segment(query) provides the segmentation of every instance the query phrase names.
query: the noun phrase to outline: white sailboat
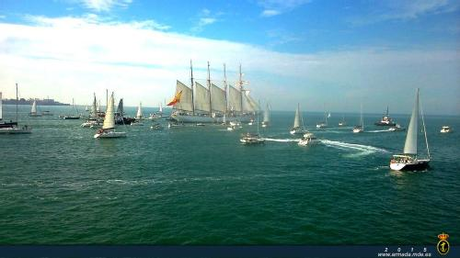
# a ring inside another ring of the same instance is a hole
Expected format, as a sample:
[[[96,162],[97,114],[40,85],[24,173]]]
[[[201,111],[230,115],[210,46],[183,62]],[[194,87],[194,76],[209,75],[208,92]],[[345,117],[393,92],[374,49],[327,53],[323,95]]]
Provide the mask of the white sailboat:
[[[262,127],[266,127],[270,125],[270,120],[269,105],[267,101],[266,106],[266,108],[264,112],[264,117],[262,123]]]
[[[363,108],[361,103],[360,114],[360,124],[354,127],[353,129],[353,133],[360,133],[364,131],[363,113]]]
[[[31,110],[29,114],[29,116],[34,117],[38,117],[42,115],[38,113],[37,110],[37,105],[36,100],[34,100],[32,105]]]
[[[82,123],[81,127],[88,127],[92,128],[97,127],[102,125],[102,124],[98,118],[97,104],[96,97],[95,92],[92,105],[90,109],[90,115],[86,122]]]
[[[301,115],[300,106],[299,102],[296,110],[294,122],[293,126],[290,131],[291,136],[292,135],[299,134],[304,134],[305,132],[304,126],[303,123],[303,119]],[[301,124],[302,122],[302,126]]]
[[[136,115],[135,120],[136,121],[131,122],[131,126],[143,126],[144,124],[142,122],[143,115],[142,108],[142,103],[139,103],[139,104]]]
[[[317,128],[320,129],[328,127],[328,117],[329,119],[331,115],[329,111],[328,113],[326,110],[325,115],[324,121],[321,122],[316,125]]]
[[[115,130],[115,125],[114,104],[114,93],[112,92],[111,96],[108,101],[106,112],[103,124],[102,129],[98,130],[96,134],[95,133],[94,138],[113,138],[126,137],[126,132],[120,132]]]
[[[261,136],[259,132],[259,113],[261,112],[257,112],[256,117],[257,128],[257,132],[256,134],[252,133],[249,133],[243,134],[240,140],[240,142],[246,145],[250,145],[261,144],[265,143],[265,139],[262,137]]]
[[[416,92],[415,102],[412,113],[407,133],[404,147],[403,154],[399,154],[393,155],[389,165],[392,170],[406,170],[410,171],[419,170],[423,170],[429,167],[429,163],[431,159],[426,132],[425,124],[423,114],[420,103],[419,94],[419,89],[417,89]],[[419,157],[418,148],[418,131],[419,133],[418,125],[419,121],[419,116],[421,116],[422,123],[425,140],[426,145],[427,157],[423,158]]]
[[[73,120],[80,119],[81,117],[78,113],[77,107],[76,107],[74,99],[72,97],[72,107],[74,114],[64,115],[60,116],[62,119],[67,120]]]
[[[10,122],[4,122],[3,119],[3,111],[2,98],[2,94],[0,91],[0,134],[29,134],[32,132],[32,128],[27,126],[27,125],[20,127],[18,125],[18,86],[16,82],[16,122],[13,122],[11,119]]]

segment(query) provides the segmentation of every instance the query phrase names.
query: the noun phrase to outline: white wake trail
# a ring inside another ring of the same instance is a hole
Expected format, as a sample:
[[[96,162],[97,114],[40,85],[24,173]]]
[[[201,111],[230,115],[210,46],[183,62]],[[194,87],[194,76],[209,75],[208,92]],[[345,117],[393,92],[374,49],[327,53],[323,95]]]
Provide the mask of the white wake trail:
[[[367,155],[378,152],[381,153],[390,153],[386,150],[381,148],[375,147],[368,145],[349,143],[337,141],[327,140],[320,140],[321,142],[327,146],[336,148],[344,150],[353,150],[358,152],[357,155],[359,156],[363,155]]]
[[[298,142],[301,140],[299,139],[292,139],[288,138],[284,139],[266,138],[265,139],[264,137],[265,141],[278,142]]]

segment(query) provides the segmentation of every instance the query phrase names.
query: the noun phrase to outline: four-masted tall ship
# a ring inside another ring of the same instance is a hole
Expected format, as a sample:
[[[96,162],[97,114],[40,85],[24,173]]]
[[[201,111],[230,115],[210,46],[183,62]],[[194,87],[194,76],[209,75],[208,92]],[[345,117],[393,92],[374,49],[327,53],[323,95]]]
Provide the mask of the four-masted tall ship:
[[[167,106],[173,106],[173,111],[170,118],[173,121],[180,123],[222,123],[225,117],[226,122],[248,122],[253,121],[258,106],[256,102],[251,98],[249,90],[243,88],[244,82],[242,78],[241,65],[239,71],[238,88],[232,86],[227,83],[226,74],[226,68],[224,64],[224,90],[211,82],[209,65],[208,61],[207,80],[206,87],[193,79],[193,70],[192,61],[190,61],[190,66],[191,82],[190,87],[179,81],[176,82],[176,93],[174,98]]]

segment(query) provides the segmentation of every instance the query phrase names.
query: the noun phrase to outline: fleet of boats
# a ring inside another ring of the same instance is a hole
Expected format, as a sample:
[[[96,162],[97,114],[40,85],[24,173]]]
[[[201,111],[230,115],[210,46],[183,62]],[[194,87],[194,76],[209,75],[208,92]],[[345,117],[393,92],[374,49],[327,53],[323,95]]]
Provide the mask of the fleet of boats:
[[[191,87],[186,86],[177,80],[176,94],[174,98],[168,105],[174,107],[169,119],[168,128],[184,127],[188,123],[197,126],[203,126],[207,123],[220,124],[227,127],[228,132],[242,128],[242,123],[252,124],[254,116],[257,129],[256,133],[247,132],[241,135],[240,142],[246,145],[263,144],[266,140],[260,133],[259,126],[266,127],[271,125],[269,102],[266,103],[262,122],[259,121],[260,112],[259,111],[260,103],[256,104],[249,95],[249,91],[243,88],[242,78],[240,67],[240,87],[237,89],[225,83],[225,91],[210,82],[209,62],[208,65],[208,89],[193,80],[193,69],[191,65]],[[415,101],[406,135],[403,153],[392,155],[389,168],[393,170],[423,170],[429,167],[431,159],[424,118],[420,101],[420,90],[416,89]],[[123,100],[121,98],[116,113],[114,107],[114,92],[107,99],[106,112],[101,112],[95,93],[88,118],[80,127],[97,128],[103,126],[95,132],[94,138],[117,138],[126,137],[126,132],[115,129],[116,124],[133,125],[143,125],[143,119],[142,102],[138,106],[135,118],[124,117]],[[307,146],[320,141],[313,133],[306,130],[300,108],[300,104],[297,104],[293,125],[289,133],[293,135],[303,135],[297,142],[299,146]],[[21,127],[18,124],[18,102],[16,102],[16,121],[3,121],[2,95],[0,91],[0,134],[14,134],[31,133],[32,129],[26,125]],[[380,121],[374,124],[378,126],[390,126],[388,131],[404,131],[405,129],[393,121],[389,115],[387,106],[386,112]],[[153,121],[150,127],[153,131],[163,129],[162,124],[153,120],[164,118],[161,103],[158,111],[148,117]],[[363,107],[361,103],[359,124],[353,128],[353,133],[364,133]],[[321,129],[326,127],[331,113],[325,112],[324,122],[316,124],[316,128]],[[421,153],[418,139],[422,131],[427,152]],[[37,106],[35,100],[31,108],[30,117],[41,116],[37,111]],[[440,133],[449,133],[453,130],[447,125],[441,127]],[[346,125],[344,117],[338,126]],[[18,99],[18,87],[16,83],[16,99]],[[419,120],[421,120],[421,131],[419,127]],[[76,110],[74,101],[72,101],[75,112]]]
[[[16,101],[15,110],[16,118],[14,123],[11,119],[9,122],[7,122],[3,121],[3,107],[2,98],[2,94],[0,91],[0,134],[29,134],[32,132],[32,128],[26,125],[22,126],[19,126],[18,121],[18,102],[19,104],[18,95],[18,84],[16,84]]]

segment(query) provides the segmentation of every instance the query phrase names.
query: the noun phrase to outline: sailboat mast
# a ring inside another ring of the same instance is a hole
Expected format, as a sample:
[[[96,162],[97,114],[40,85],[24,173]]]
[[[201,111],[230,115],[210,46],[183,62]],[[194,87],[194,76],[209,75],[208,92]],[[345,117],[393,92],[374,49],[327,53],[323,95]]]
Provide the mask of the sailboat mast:
[[[259,136],[259,131],[260,131],[259,127],[260,121],[259,122],[260,118],[259,120],[260,110],[260,100],[258,100],[258,106],[259,108],[257,110],[257,118],[256,116],[257,120],[256,119],[257,127],[257,133]]]
[[[18,85],[16,82],[16,122],[18,122]]]
[[[192,106],[192,114],[195,115],[194,98],[193,84],[194,85],[193,73],[192,60],[190,60],[190,64],[191,80],[191,90]]]
[[[208,60],[207,65],[207,81],[209,93],[209,106],[210,104],[209,110],[211,116],[212,113],[212,104],[211,91],[211,87],[210,70],[210,65]]]
[[[224,87],[225,95],[224,93],[225,97],[225,113],[229,112],[228,111],[228,102],[227,95],[228,87],[227,80],[226,69],[226,65],[224,62],[223,66],[224,70]]]
[[[361,112],[360,116],[360,120],[361,128],[364,129],[363,116],[363,106],[361,103],[360,110],[361,111],[360,114]]]
[[[424,118],[423,110],[420,98],[419,99],[420,104],[420,109],[422,120],[423,129],[424,133],[426,146],[427,150],[428,158],[432,159],[431,158],[431,153],[430,155],[429,145],[428,143],[426,130]]]
[[[240,91],[241,105],[240,103],[241,107],[241,112],[244,113],[243,106],[243,89],[242,72],[241,64],[240,62],[239,69],[239,81]]]

